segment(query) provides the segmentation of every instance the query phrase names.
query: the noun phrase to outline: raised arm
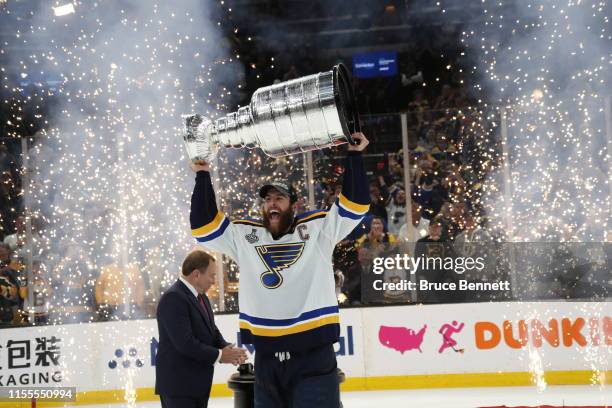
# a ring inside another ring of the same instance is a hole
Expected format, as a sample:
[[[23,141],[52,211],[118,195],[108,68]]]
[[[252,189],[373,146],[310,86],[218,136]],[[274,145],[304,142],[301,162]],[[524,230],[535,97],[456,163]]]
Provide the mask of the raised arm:
[[[369,142],[363,133],[356,133],[352,137],[359,142],[357,145],[349,145],[347,156],[345,160],[345,169],[343,179],[342,191],[335,203],[331,207],[325,219],[323,229],[323,233],[326,238],[330,240],[333,245],[345,238],[359,223],[368,211],[370,202],[368,182],[363,162],[362,153]]]
[[[201,164],[192,164],[192,168],[196,173],[196,181],[191,200],[190,222],[191,224],[192,234],[201,245],[211,250],[224,253],[235,259],[237,253],[233,235],[233,226],[225,215],[217,209],[214,190],[212,184],[209,165],[206,162]]]

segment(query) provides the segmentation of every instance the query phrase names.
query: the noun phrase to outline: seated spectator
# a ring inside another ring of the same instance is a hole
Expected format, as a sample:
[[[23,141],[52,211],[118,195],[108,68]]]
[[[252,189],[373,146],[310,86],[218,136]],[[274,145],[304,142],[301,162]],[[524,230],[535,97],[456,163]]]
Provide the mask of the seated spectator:
[[[428,235],[429,231],[429,220],[422,217],[422,208],[416,201],[412,201],[411,209],[412,211],[412,229],[405,222],[400,229],[398,237],[401,241],[409,244],[408,250],[413,256],[416,242],[420,239]]]
[[[19,279],[19,274],[23,269],[23,264],[15,259],[15,254],[11,250],[9,245],[4,243],[0,243],[0,262],[6,259],[8,263],[8,267],[17,272],[17,276]]]
[[[435,145],[437,140],[437,136],[436,129],[432,126],[425,129],[422,129],[422,133],[420,135],[420,140],[418,144],[424,147],[426,153],[429,153]],[[433,160],[433,155],[428,157]]]
[[[19,291],[20,285],[17,271],[10,267],[10,249],[7,244],[1,243],[0,246],[0,325],[12,325],[18,316],[17,312],[20,305]]]
[[[403,180],[404,178],[403,156],[403,152],[401,149],[395,154],[389,155],[388,160],[388,170],[390,175],[392,179],[397,180]]]
[[[11,250],[9,245],[4,243],[0,243],[0,262],[8,262],[8,267],[12,269],[18,273],[18,277],[19,279],[19,274],[23,269],[23,265],[15,260],[14,254]]]
[[[420,127],[428,118],[426,115],[426,111],[430,109],[429,103],[425,97],[423,91],[420,89],[415,89],[413,93],[412,101],[408,105],[408,109],[415,112],[416,116],[417,123]]]
[[[421,173],[416,176],[415,181],[416,187],[414,190],[414,199],[423,208],[423,217],[427,219],[431,219],[437,215],[441,208],[444,201],[445,195],[433,173]]]
[[[112,263],[102,267],[98,278],[95,285],[95,299],[98,306],[100,320],[105,320],[131,318],[137,318],[143,315],[144,298],[145,292],[144,282],[139,269],[135,264],[128,264],[125,269],[121,268],[117,263]],[[127,299],[130,304],[125,304]],[[127,280],[128,287],[125,286]]]
[[[373,217],[377,217],[381,219],[387,224],[388,216],[386,209],[387,196],[386,195],[387,191],[385,186],[381,186],[377,181],[372,181],[370,184],[370,196],[371,200],[370,207],[368,215]]]
[[[458,212],[456,208],[456,205],[449,202],[444,202],[440,210],[439,217],[442,217],[446,227],[446,231],[448,239],[452,240],[461,230],[460,226],[463,222],[461,218],[458,216]]]
[[[386,209],[389,219],[388,226],[389,232],[397,236],[399,233],[401,226],[406,223],[406,193],[403,187],[398,187],[394,192],[391,199],[387,205]]]
[[[442,216],[438,216],[430,221],[428,230],[428,234],[424,237],[416,241],[422,243],[432,242],[436,243],[445,242],[447,239],[446,228],[446,224]],[[436,246],[431,246],[431,248],[436,248]]]
[[[424,142],[419,142],[414,150],[414,152],[420,156],[421,155],[425,154],[428,150]]]
[[[456,146],[448,141],[446,135],[442,133],[437,135],[435,143],[432,147],[430,151],[432,156],[438,161],[445,160],[451,160],[457,152]]]
[[[362,254],[366,260],[370,261],[384,251],[388,251],[393,244],[397,242],[396,236],[386,231],[384,221],[379,217],[373,217],[370,225],[369,232],[358,239],[356,243],[357,248],[364,249],[365,253]]]

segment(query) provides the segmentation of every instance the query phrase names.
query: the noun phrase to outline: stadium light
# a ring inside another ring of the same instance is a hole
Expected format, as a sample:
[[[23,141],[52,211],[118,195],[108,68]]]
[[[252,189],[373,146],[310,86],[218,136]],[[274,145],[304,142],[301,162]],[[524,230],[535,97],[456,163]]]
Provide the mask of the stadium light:
[[[75,13],[75,9],[73,4],[72,3],[68,3],[57,7],[53,7],[54,12],[55,16],[62,16],[70,14]]]

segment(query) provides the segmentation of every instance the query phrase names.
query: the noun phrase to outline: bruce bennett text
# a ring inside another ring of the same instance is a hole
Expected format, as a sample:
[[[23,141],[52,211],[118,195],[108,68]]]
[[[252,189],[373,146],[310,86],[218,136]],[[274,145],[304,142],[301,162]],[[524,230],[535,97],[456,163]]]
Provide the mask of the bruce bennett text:
[[[408,280],[388,281],[386,282],[380,279],[373,281],[373,288],[378,291],[412,291],[416,290],[423,291],[510,291],[510,282],[506,280],[502,281],[486,282],[471,282],[467,280],[460,280],[457,282],[430,282],[424,279],[413,282]]]

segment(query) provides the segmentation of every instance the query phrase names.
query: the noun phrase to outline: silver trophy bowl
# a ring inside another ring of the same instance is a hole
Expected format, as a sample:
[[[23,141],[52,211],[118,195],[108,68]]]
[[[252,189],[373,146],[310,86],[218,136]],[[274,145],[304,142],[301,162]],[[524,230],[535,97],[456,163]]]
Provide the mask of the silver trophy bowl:
[[[349,74],[345,66],[339,63],[330,71],[307,76],[258,89],[252,96],[250,104],[234,112],[213,121],[199,114],[184,115],[185,127],[184,139],[189,157],[193,161],[210,161],[215,157],[219,147],[234,148],[261,148],[263,152],[272,157],[279,157],[321,149],[345,143],[354,143],[351,134],[359,131],[359,121]]]

